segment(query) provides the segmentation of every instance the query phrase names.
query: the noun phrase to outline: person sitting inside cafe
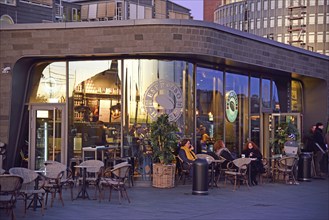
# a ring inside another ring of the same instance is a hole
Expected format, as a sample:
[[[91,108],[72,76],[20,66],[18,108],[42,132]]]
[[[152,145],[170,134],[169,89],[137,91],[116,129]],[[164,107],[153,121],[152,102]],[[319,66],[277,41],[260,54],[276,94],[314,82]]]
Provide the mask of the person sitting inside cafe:
[[[183,139],[180,144],[179,156],[183,161],[183,168],[186,169],[190,169],[190,176],[194,175],[193,174],[193,167],[192,165],[197,158],[197,157],[193,150],[194,150],[194,147],[191,145],[190,140],[191,139]]]
[[[251,184],[253,185],[257,185],[258,183],[256,179],[257,175],[260,173],[264,173],[265,171],[262,161],[262,155],[259,149],[255,143],[251,141],[248,141],[245,145],[241,154],[248,158],[256,158],[256,160],[251,161],[251,170],[249,170],[251,179]]]

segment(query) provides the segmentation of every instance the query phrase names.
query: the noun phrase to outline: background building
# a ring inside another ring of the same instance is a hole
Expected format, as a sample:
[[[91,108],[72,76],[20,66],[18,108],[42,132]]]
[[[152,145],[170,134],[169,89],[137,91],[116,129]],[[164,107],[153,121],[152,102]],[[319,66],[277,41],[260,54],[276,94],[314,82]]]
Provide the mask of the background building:
[[[261,36],[274,40],[323,54],[329,55],[329,9],[328,0],[228,0],[226,1],[217,1],[217,7],[213,12],[210,10],[205,11],[204,17],[209,18],[212,12],[214,17],[213,22],[236,29]],[[210,0],[204,0],[205,7],[210,1],[214,6],[214,2]]]
[[[118,1],[112,0],[103,1],[77,0],[48,0],[44,1],[38,0],[0,0],[0,15],[2,23],[33,23],[56,22],[94,21],[109,20],[151,19],[153,18],[160,19],[192,19],[189,9],[186,8],[167,0],[122,0]]]

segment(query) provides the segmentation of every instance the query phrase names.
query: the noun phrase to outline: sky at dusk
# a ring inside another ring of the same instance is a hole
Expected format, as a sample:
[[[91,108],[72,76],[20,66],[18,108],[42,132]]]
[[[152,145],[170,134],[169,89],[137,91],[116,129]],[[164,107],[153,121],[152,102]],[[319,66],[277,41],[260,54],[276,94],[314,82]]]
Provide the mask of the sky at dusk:
[[[194,20],[203,20],[203,0],[171,0],[171,1],[176,3],[189,9],[191,9],[191,13],[194,18]]]

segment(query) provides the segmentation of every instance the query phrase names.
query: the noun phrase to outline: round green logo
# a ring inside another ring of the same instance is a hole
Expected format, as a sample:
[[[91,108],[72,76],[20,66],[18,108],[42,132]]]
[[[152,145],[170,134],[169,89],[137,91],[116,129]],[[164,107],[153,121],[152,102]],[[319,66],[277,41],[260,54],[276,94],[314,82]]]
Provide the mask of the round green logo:
[[[228,121],[232,123],[236,120],[238,113],[238,101],[237,94],[232,90],[231,90],[226,93],[226,116]]]

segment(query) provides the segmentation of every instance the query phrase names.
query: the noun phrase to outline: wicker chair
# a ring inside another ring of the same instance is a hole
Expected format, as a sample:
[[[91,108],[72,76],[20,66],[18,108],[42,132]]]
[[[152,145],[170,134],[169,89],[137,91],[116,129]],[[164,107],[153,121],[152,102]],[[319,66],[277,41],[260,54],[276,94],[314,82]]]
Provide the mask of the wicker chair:
[[[109,201],[111,200],[112,191],[113,189],[118,191],[119,197],[119,202],[121,205],[121,198],[127,198],[127,199],[130,204],[130,200],[127,193],[126,187],[126,183],[129,178],[129,172],[131,168],[131,165],[126,162],[122,162],[114,166],[113,169],[109,170],[105,170],[104,175],[101,179],[100,182],[100,186],[103,190],[101,191],[105,192],[104,191],[105,186],[110,188]],[[99,199],[101,201],[103,197],[103,192],[102,194],[101,192]]]
[[[23,183],[19,195],[24,201],[24,212],[26,215],[26,211],[29,207],[33,206],[34,210],[37,207],[38,203],[41,205],[41,212],[43,216],[44,214],[44,199],[45,191],[42,187],[44,186],[44,179],[37,173],[33,170],[21,167],[14,167],[9,169],[9,173],[15,175],[17,175],[23,178]],[[28,200],[29,201],[30,201],[29,205],[27,205]]]
[[[64,176],[66,170],[66,166],[63,164],[59,162],[53,161],[46,161],[45,164],[45,171],[43,174],[45,178],[45,183],[43,187],[45,189],[46,193],[46,204],[45,204],[47,207],[48,197],[49,192],[51,195],[51,206],[52,208],[53,204],[55,198],[58,193],[59,197],[60,202],[61,200],[62,206],[64,206],[64,202],[62,196],[62,182],[61,182]]]
[[[267,158],[262,158],[262,161],[261,159],[264,169],[265,172],[263,173],[259,173],[259,180],[260,180],[259,182],[263,184],[264,182],[264,178],[266,178],[268,182],[271,180],[271,171],[269,161]]]
[[[87,186],[93,185],[94,187],[95,185],[95,198],[97,198],[97,191],[100,192],[99,183],[100,179],[103,174],[104,162],[103,162],[99,160],[86,160],[81,163],[80,166],[87,166],[86,171],[86,182]],[[83,180],[82,173],[81,171],[78,180],[80,182],[84,181]]]
[[[297,183],[294,172],[295,173],[298,162],[298,158],[295,156],[288,156],[281,158],[278,162],[275,171],[276,171],[277,179],[282,175],[283,176],[283,180],[288,184],[299,184]]]
[[[1,175],[0,178],[0,208],[5,210],[10,213],[11,219],[16,219],[15,217],[14,210],[13,210],[16,204],[17,198],[17,197],[22,186],[23,180],[24,179],[19,176],[15,175]]]
[[[234,180],[234,187],[233,191],[235,191],[237,186],[240,187],[240,183],[241,181],[247,185],[249,190],[248,176],[247,173],[248,167],[251,161],[251,159],[249,158],[239,158],[229,162],[227,165],[227,169],[225,172],[225,186],[228,179],[230,180]]]
[[[70,190],[71,197],[71,201],[73,201],[73,189],[75,185],[75,182],[73,178],[73,174],[71,169],[65,165],[59,162],[55,161],[46,161],[45,163],[45,167],[43,167],[49,171],[51,170],[49,169],[54,169],[55,171],[50,173],[56,174],[56,173],[60,174],[60,176],[56,176],[56,175],[51,178],[55,179],[58,178],[59,182],[60,182],[58,187],[60,187],[61,192],[59,193],[62,193],[62,190],[67,188],[67,186]],[[60,199],[63,205],[63,203],[64,203],[61,197]],[[47,203],[47,195],[46,197],[46,205]]]
[[[176,159],[176,160],[178,164],[177,168],[178,170],[178,179],[177,183],[178,182],[181,180],[183,181],[183,185],[185,185],[186,181],[186,179],[190,177],[190,175],[192,164],[190,164],[186,162],[184,162],[177,154]]]

